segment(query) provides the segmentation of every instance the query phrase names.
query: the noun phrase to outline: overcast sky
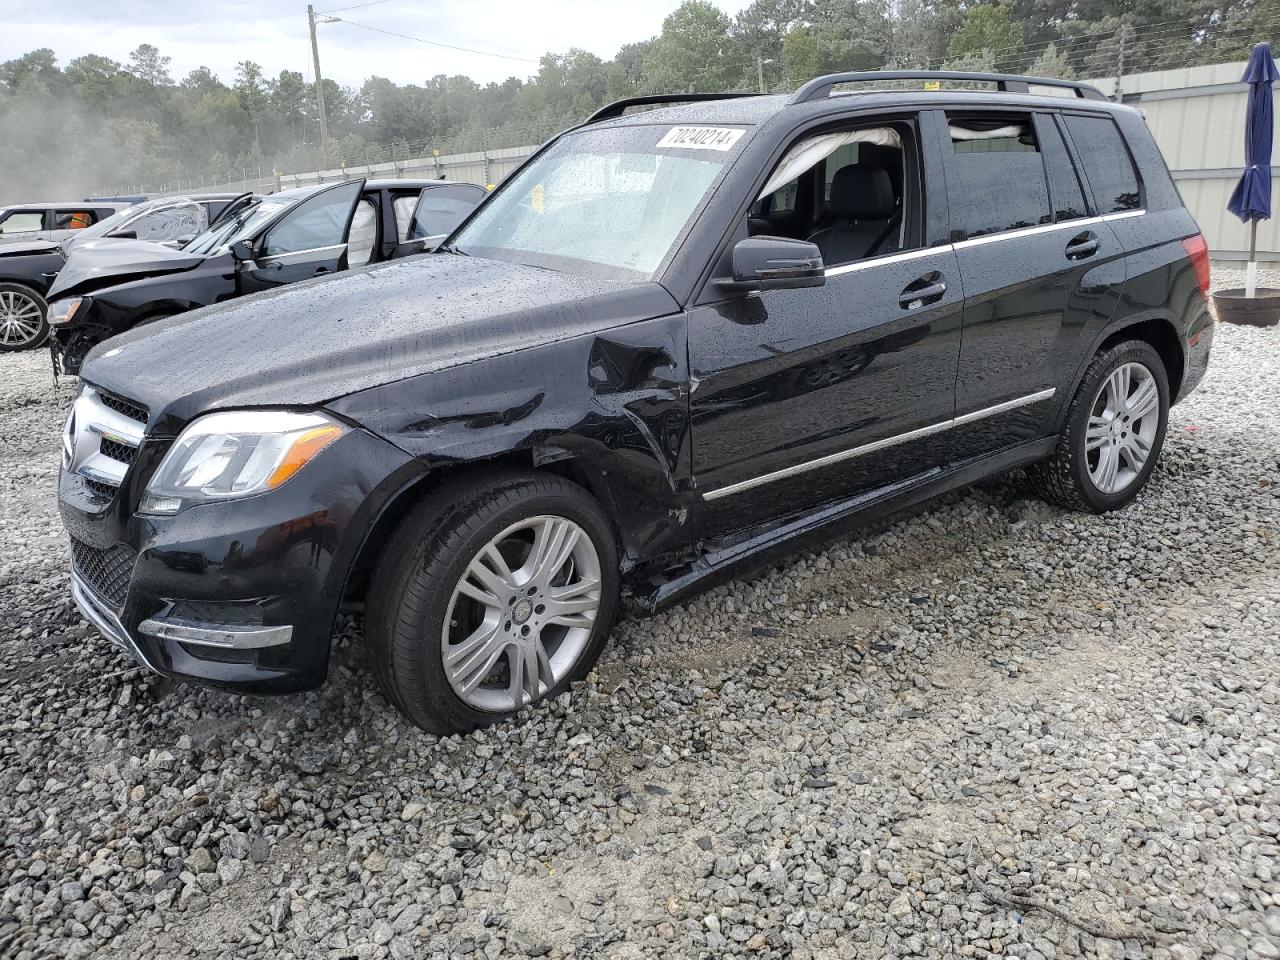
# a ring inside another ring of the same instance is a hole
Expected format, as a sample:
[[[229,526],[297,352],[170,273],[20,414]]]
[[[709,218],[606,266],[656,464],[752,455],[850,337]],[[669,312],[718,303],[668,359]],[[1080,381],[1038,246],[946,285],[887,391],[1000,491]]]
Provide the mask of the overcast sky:
[[[326,23],[318,27],[323,75],[345,85],[357,85],[373,74],[401,83],[418,83],[438,73],[468,75],[481,82],[534,74],[538,56],[579,46],[607,59],[622,45],[658,34],[664,17],[678,6],[679,0],[435,0],[388,0],[358,7],[362,0],[330,0],[316,3],[316,8],[364,25],[437,42],[524,58],[531,62],[454,51],[364,29],[348,23]],[[247,59],[258,62],[270,76],[288,68],[312,77],[305,2],[275,0],[0,0],[0,63],[41,47],[53,48],[62,66],[74,57],[94,52],[126,63],[129,52],[142,43],[151,43],[172,58],[171,71],[177,81],[198,66],[207,65],[226,82],[232,82],[236,62]],[[747,0],[715,0],[731,16],[747,4]]]

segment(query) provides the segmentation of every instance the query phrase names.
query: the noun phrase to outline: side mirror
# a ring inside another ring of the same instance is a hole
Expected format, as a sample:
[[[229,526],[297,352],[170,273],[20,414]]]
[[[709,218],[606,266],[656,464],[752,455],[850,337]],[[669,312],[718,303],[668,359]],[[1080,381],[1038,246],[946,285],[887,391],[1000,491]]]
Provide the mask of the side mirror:
[[[252,242],[248,239],[240,239],[231,245],[230,252],[234,259],[241,262],[254,260],[254,250]]]
[[[732,253],[733,277],[715,280],[717,286],[726,291],[745,291],[823,286],[825,282],[824,266],[820,250],[814,243],[782,237],[761,236],[741,240],[735,246]]]
[[[435,244],[430,242],[428,238],[420,238],[400,243],[394,250],[390,259],[398,259],[434,250]],[[440,238],[435,238],[437,242]]]
[[[115,238],[135,240],[137,239],[136,231],[132,229],[126,229],[118,232],[114,232],[110,235]]]

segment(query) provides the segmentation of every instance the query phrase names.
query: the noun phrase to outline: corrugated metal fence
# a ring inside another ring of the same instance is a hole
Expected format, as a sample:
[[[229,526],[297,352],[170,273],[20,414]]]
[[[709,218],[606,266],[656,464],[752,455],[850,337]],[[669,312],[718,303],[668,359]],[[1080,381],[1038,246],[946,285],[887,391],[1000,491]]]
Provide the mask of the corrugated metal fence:
[[[1240,82],[1246,62],[1239,62],[1124,76],[1122,83],[1123,101],[1144,111],[1149,127],[1161,149],[1184,200],[1202,228],[1215,259],[1226,261],[1247,259],[1249,228],[1228,212],[1225,206],[1244,165],[1244,135],[1247,86]],[[1280,224],[1274,219],[1258,224],[1258,255],[1260,260],[1280,261]],[[1115,78],[1092,81],[1104,92],[1114,97]],[[1272,166],[1273,176],[1280,177],[1280,166]]]

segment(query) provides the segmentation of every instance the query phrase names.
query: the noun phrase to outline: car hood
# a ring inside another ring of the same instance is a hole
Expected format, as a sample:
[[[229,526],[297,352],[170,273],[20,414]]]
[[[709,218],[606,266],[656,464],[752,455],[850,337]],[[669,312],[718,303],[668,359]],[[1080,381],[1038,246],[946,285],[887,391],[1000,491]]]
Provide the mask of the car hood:
[[[122,239],[114,239],[109,243],[91,242],[73,247],[68,253],[67,262],[49,292],[50,300],[140,278],[191,269],[206,260],[203,255],[190,254],[153,242]]]
[[[409,258],[222,303],[138,327],[104,343],[90,353],[81,371],[85,381],[148,406],[153,433],[167,435],[198,414],[216,409],[262,406],[315,406],[350,393],[440,369],[675,312],[680,307],[658,283],[599,280],[512,263],[440,253]]]
[[[15,256],[34,255],[45,254],[55,252],[59,249],[59,243],[43,240],[28,241],[14,242],[0,245],[0,257],[5,258]]]

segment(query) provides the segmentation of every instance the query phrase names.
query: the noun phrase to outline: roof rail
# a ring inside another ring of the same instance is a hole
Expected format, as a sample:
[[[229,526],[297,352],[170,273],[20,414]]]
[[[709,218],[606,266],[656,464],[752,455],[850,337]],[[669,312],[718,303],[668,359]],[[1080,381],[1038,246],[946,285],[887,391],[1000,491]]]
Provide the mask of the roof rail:
[[[626,109],[633,106],[702,102],[756,96],[761,94],[736,92],[738,93],[705,93],[659,94],[639,96],[624,98],[602,106],[585,120],[583,126],[617,118],[623,115]]]
[[[993,82],[1001,92],[1028,93],[1031,85],[1073,89],[1078,97],[1097,100],[1107,100],[1106,96],[1094,86],[1085,83],[1058,79],[996,73],[952,71],[892,70],[837,73],[815,78],[802,85],[789,102],[796,104],[827,98],[836,85],[849,83],[894,80],[918,80],[929,81],[956,80]]]

